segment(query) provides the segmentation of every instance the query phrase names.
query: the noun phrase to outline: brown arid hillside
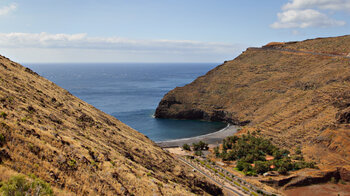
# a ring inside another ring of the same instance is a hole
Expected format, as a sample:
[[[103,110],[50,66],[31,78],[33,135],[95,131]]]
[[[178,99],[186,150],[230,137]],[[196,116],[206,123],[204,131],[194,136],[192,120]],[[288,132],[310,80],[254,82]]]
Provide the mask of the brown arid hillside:
[[[299,42],[271,43],[261,48],[249,48],[238,57],[219,66],[184,87],[178,87],[166,94],[157,108],[156,117],[161,118],[194,119],[213,121],[224,121],[243,126],[242,132],[249,130],[259,129],[264,137],[270,138],[278,146],[294,151],[299,145],[307,161],[316,161],[320,170],[338,171],[341,178],[350,181],[350,56],[350,36],[316,39]]]
[[[34,175],[51,184],[56,195],[166,195],[219,194],[221,189],[196,176],[189,168],[177,161],[170,155],[145,136],[129,127],[113,117],[102,112],[37,74],[31,70],[0,56],[0,182],[8,180],[11,176],[20,174],[25,175]]]

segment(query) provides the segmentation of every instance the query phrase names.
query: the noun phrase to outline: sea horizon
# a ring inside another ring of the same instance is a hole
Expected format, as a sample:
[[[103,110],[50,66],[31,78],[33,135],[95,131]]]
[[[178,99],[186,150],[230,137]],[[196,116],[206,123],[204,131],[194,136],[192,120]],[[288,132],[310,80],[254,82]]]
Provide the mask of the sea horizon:
[[[189,83],[218,65],[211,63],[95,63],[40,63],[36,64],[23,64],[34,71],[69,91],[74,95],[106,113],[112,115],[124,123],[147,136],[155,142],[194,137],[211,133],[218,131],[226,127],[226,124],[221,122],[210,122],[191,120],[159,119],[152,117],[159,102],[166,93],[176,87],[183,86]]]

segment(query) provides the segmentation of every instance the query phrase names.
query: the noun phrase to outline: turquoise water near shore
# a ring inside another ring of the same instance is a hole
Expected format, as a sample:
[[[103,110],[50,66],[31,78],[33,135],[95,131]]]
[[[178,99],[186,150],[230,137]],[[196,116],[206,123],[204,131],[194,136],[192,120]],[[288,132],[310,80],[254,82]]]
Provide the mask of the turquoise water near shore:
[[[74,95],[101,110],[114,116],[131,127],[139,131],[155,141],[161,141],[174,139],[185,138],[211,133],[224,128],[226,124],[218,122],[209,122],[186,120],[156,119],[152,117],[157,106],[162,97],[169,91],[178,86],[183,86],[191,82],[199,76],[203,75],[218,64],[212,63],[158,63],[154,64],[148,63],[124,63],[102,64],[98,63],[80,64],[64,63],[66,64],[23,64],[43,76],[69,91]]]

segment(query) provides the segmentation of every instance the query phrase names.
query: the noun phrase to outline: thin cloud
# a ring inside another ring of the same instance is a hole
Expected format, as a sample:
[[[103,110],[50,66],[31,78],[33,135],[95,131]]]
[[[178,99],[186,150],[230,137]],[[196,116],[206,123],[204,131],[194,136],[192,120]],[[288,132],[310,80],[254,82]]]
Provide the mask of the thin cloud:
[[[42,32],[44,33],[0,33],[0,44],[2,48],[60,48],[83,49],[101,49],[108,50],[137,51],[164,51],[176,53],[184,53],[189,51],[197,53],[202,53],[212,52],[216,53],[234,51],[243,48],[238,45],[212,42],[202,42],[186,40],[138,40],[115,37],[89,37],[86,33],[78,34],[51,34]]]
[[[0,10],[0,16],[3,16],[8,14],[13,11],[17,9],[17,4],[13,3],[14,4],[11,4],[7,6],[1,7]]]
[[[341,26],[345,25],[345,22],[343,21],[334,20],[330,18],[326,15],[315,10],[311,9],[307,9],[305,10],[290,10],[280,13],[277,14],[278,18],[278,21],[272,24],[271,27],[274,28],[298,28],[319,27],[324,27]]]
[[[316,8],[326,10],[345,10],[350,11],[350,0],[294,0],[290,2],[283,6],[282,10],[299,9],[303,9]]]
[[[325,28],[330,27],[345,26],[346,22],[342,20],[337,20],[330,17],[329,12],[341,11],[346,12],[350,11],[350,0],[292,0],[285,4],[282,8],[283,12],[277,13],[278,20],[274,23],[269,26],[276,29],[283,28],[300,28],[317,27],[321,27]]]

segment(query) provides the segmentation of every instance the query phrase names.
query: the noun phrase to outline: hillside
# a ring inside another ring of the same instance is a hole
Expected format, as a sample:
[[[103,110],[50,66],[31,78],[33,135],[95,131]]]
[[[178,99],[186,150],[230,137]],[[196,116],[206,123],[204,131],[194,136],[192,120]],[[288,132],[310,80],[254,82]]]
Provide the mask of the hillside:
[[[34,174],[41,179],[50,183],[56,195],[165,195],[218,194],[222,190],[197,176],[189,168],[177,161],[171,156],[156,145],[145,136],[127,126],[113,117],[102,112],[37,74],[31,70],[0,56],[0,182],[8,179],[14,175],[22,174],[26,175]]]
[[[242,132],[259,129],[264,137],[269,138],[279,146],[294,151],[299,145],[307,161],[317,161],[319,169],[340,171],[341,179],[350,180],[350,71],[350,58],[346,57],[350,52],[350,35],[340,37],[306,40],[301,42],[271,43],[261,48],[249,48],[238,57],[219,66],[184,87],[178,87],[166,94],[159,104],[155,115],[159,118],[196,119],[211,121],[222,121],[244,126]]]

